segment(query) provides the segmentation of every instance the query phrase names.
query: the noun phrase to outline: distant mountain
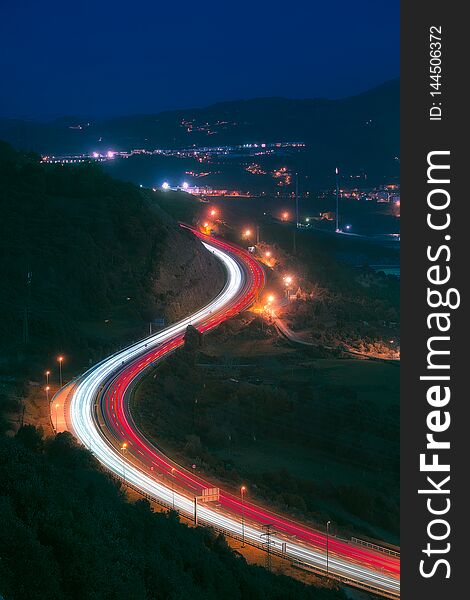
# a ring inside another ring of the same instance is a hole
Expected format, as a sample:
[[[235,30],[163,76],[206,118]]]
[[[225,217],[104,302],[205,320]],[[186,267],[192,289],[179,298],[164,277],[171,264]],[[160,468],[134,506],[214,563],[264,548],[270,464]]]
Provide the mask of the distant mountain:
[[[169,111],[153,115],[130,116],[99,121],[68,117],[49,123],[4,119],[0,119],[0,137],[17,147],[46,154],[62,154],[98,150],[126,150],[138,148],[152,149],[156,148],[227,145],[254,142],[303,141],[309,145],[304,160],[311,166],[313,160],[319,169],[328,169],[337,164],[347,165],[349,172],[363,171],[380,176],[396,175],[398,171],[397,157],[399,152],[399,80],[395,79],[364,93],[341,100],[315,99],[300,100],[281,98],[265,98],[218,103],[205,108]]]

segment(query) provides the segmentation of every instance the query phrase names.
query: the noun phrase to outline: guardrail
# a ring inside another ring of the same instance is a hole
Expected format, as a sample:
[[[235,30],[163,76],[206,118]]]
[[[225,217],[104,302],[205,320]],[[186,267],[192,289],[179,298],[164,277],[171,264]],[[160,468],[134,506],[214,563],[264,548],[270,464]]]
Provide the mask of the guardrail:
[[[347,585],[373,593],[392,600],[396,600],[400,597],[399,593],[388,592],[375,586],[358,581],[354,579],[339,575],[329,570],[314,566],[295,559],[290,559],[287,552],[287,543],[284,544],[284,549],[278,550],[273,543],[270,547],[270,554],[289,561],[293,567],[312,572],[318,576],[336,580]],[[120,481],[144,498],[159,505],[168,510],[174,510],[189,520],[194,522],[194,513],[173,509],[172,504],[142,491],[137,487],[109,469],[107,469],[115,479]],[[207,527],[232,539],[245,543],[245,544],[263,551],[267,552],[266,547],[263,541],[257,542],[246,537],[243,540],[242,536],[235,533],[222,527],[207,523]],[[198,517],[198,521],[204,521],[204,518]]]
[[[400,552],[395,551],[386,547],[382,546],[363,540],[359,538],[351,537],[351,541],[357,544],[370,548],[389,555],[394,556],[400,558]]]

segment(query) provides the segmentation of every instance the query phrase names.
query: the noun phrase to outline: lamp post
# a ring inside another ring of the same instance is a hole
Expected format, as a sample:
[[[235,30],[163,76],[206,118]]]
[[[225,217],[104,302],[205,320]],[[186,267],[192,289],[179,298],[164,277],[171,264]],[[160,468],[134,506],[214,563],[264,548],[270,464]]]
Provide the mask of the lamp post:
[[[245,547],[245,518],[244,511],[245,513],[244,506],[244,495],[246,491],[246,488],[243,484],[240,489],[241,494],[242,514],[242,522],[241,520],[242,528],[242,547]]]
[[[174,484],[174,480],[176,468],[175,470],[174,466],[171,470],[171,474],[172,478],[171,480],[172,484],[172,509],[175,510],[175,499]]]
[[[122,459],[123,471],[123,476],[124,484],[126,484],[126,479],[125,466],[124,455]],[[120,449],[123,456],[126,451],[127,449],[127,442],[124,442]]]
[[[47,402],[49,405],[49,394],[50,386],[48,385],[46,385],[45,388]]]
[[[59,356],[57,359],[59,364],[59,373],[60,383],[60,387],[61,389],[63,384],[62,375],[62,365],[64,358],[63,356]]]
[[[326,526],[326,568],[327,578],[329,575],[329,529],[331,521],[327,521]]]
[[[289,275],[287,275],[283,278],[286,289],[286,296],[289,301],[290,298],[290,287],[293,282],[293,277]]]
[[[46,370],[45,372],[46,380],[46,386],[49,386],[49,377],[51,373],[50,370]]]

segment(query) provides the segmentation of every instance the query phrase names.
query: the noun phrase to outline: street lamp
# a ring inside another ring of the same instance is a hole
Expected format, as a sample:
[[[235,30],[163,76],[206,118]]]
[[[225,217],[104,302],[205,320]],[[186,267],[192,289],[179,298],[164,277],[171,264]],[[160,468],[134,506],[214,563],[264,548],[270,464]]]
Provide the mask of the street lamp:
[[[249,239],[252,233],[250,229],[246,229],[243,234],[244,237],[248,239],[248,237]]]
[[[244,501],[244,495],[246,491],[246,488],[243,484],[240,489],[241,494],[242,512],[242,547],[245,547],[245,528]]]
[[[46,378],[46,384],[48,387],[49,383],[49,377],[51,373],[50,370],[46,370],[45,374]]]
[[[291,285],[293,282],[293,277],[289,275],[287,275],[283,277],[283,280],[286,287],[286,294],[288,301],[290,297],[290,293],[289,295]]]
[[[326,571],[328,577],[329,575],[329,529],[331,521],[327,521],[326,526]]]
[[[123,476],[124,484],[126,484],[126,479],[125,466],[124,455],[122,459],[123,471]],[[128,445],[127,442],[123,442],[123,443],[120,449],[123,456],[127,449]]]
[[[62,377],[62,365],[64,358],[63,356],[59,356],[57,359],[59,363],[59,371],[60,383],[60,387],[61,389],[63,384]]]
[[[174,511],[175,507],[175,497],[174,484],[174,480],[176,469],[173,467],[171,470],[171,474],[173,478],[171,481],[172,483],[172,508]]]
[[[46,394],[47,403],[49,404],[49,394],[50,386],[48,385],[47,384],[45,388]]]

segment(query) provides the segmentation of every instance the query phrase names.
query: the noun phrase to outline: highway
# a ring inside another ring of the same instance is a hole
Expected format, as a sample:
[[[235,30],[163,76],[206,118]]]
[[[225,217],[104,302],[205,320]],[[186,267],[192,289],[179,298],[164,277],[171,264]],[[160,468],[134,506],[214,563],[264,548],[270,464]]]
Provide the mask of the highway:
[[[248,253],[224,241],[207,236],[192,230],[223,265],[227,275],[224,288],[209,304],[181,321],[118,352],[94,366],[58,393],[51,404],[51,416],[59,431],[68,429],[92,452],[103,465],[130,485],[149,497],[190,517],[195,515],[195,498],[214,485],[202,478],[192,469],[187,470],[171,460],[141,433],[129,410],[129,401],[133,387],[148,370],[183,344],[186,327],[191,324],[203,333],[250,306],[264,286],[264,271],[257,261]],[[271,524],[270,551],[317,571],[326,572],[326,535],[266,509],[221,489],[218,501],[206,503],[196,500],[197,520],[253,545],[266,548],[263,525]],[[399,597],[399,557],[331,536],[328,540],[328,571],[330,576],[390,598]]]

